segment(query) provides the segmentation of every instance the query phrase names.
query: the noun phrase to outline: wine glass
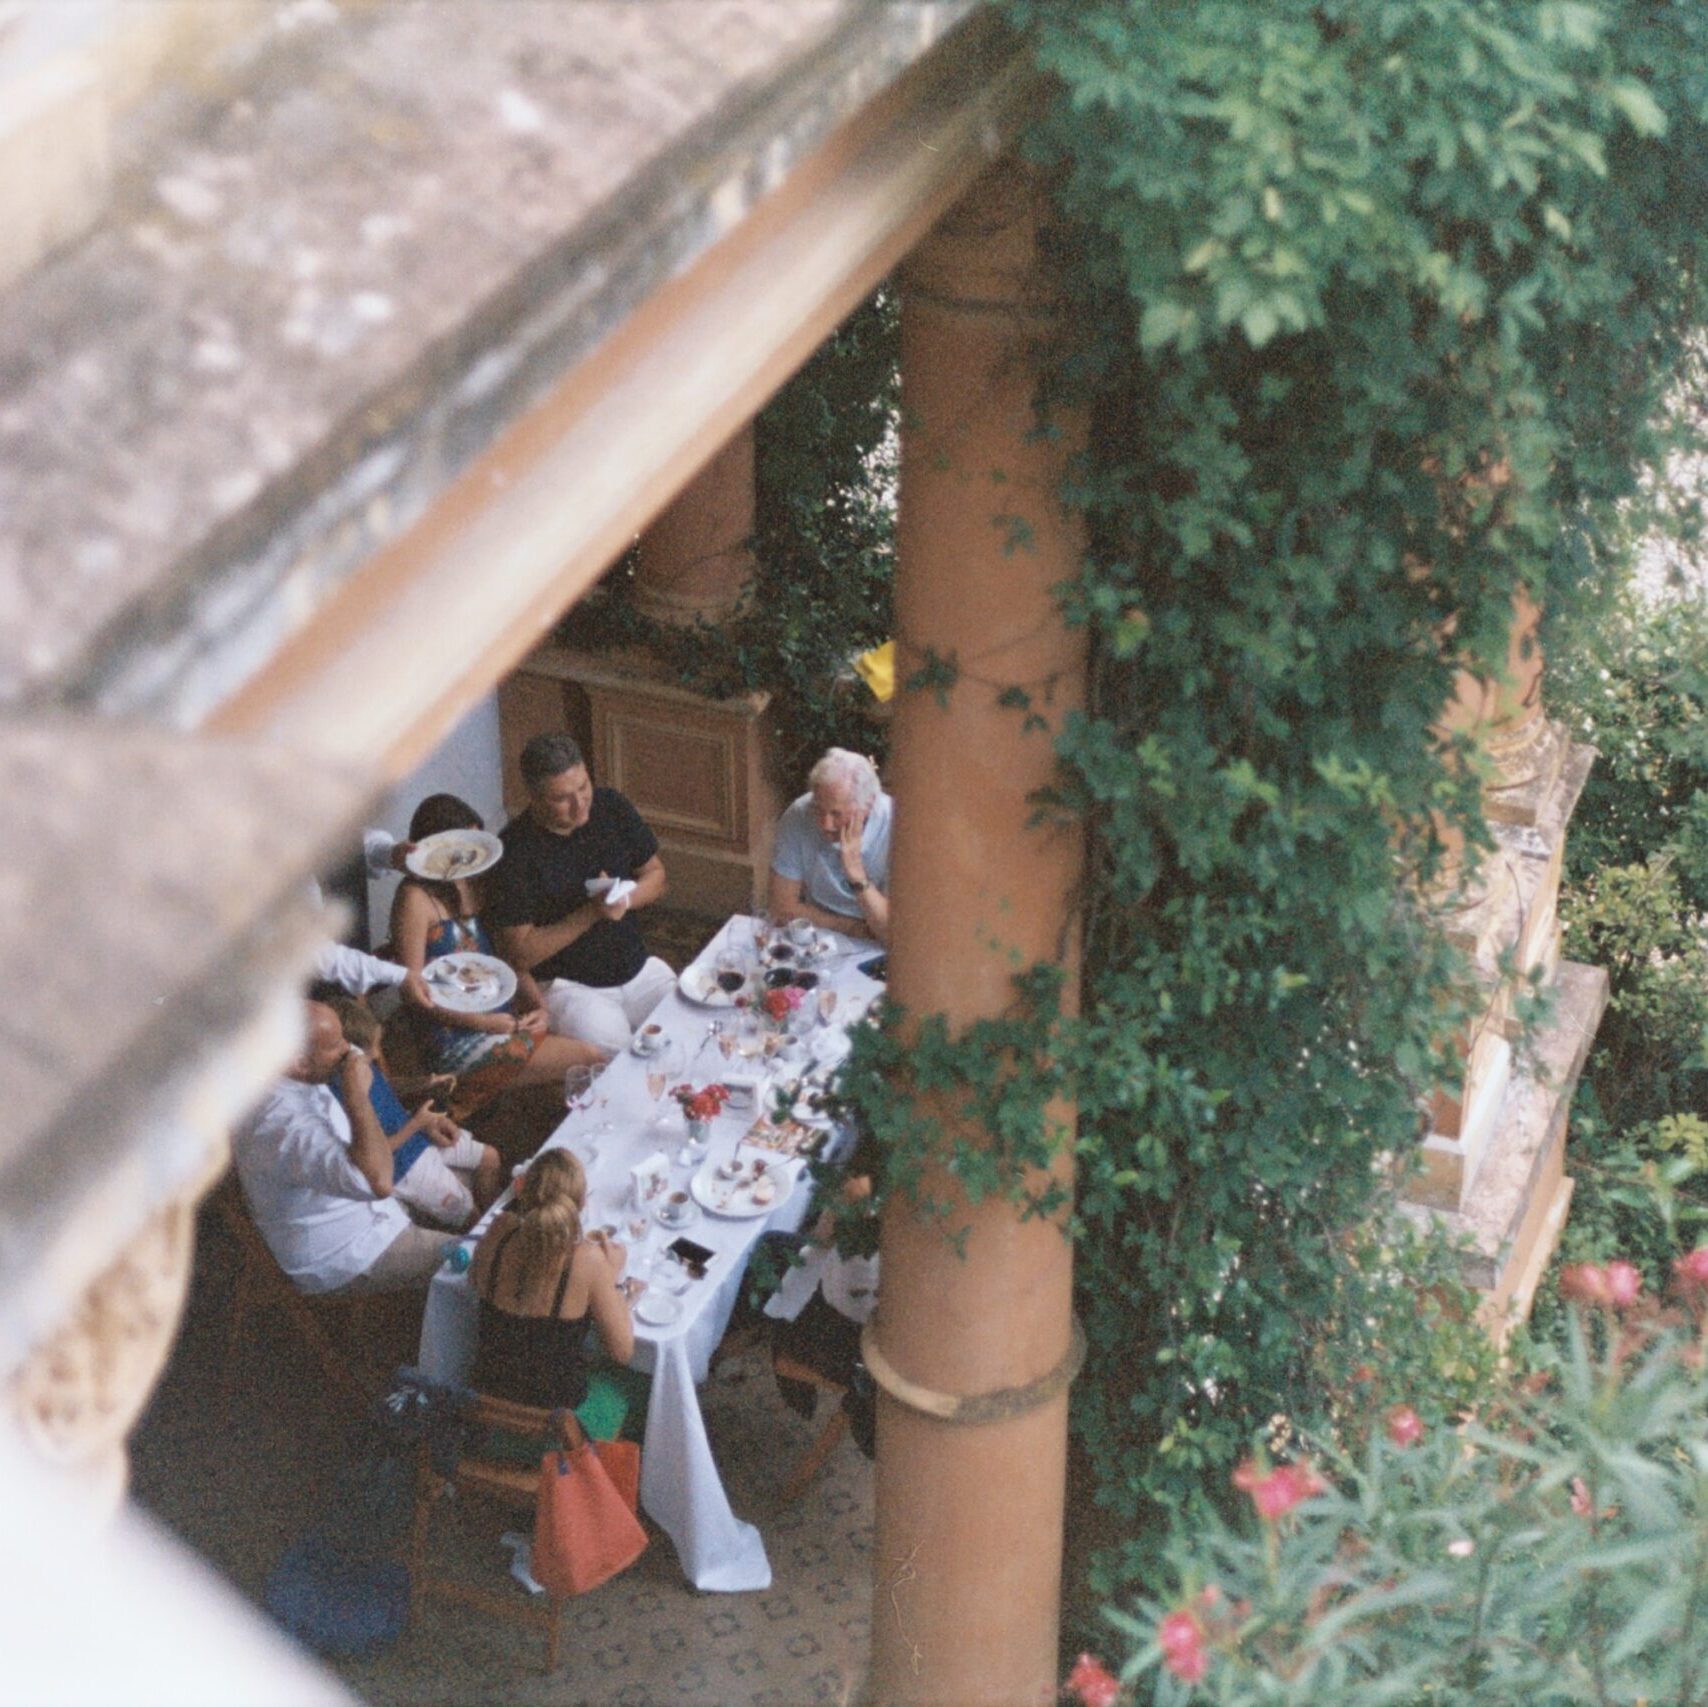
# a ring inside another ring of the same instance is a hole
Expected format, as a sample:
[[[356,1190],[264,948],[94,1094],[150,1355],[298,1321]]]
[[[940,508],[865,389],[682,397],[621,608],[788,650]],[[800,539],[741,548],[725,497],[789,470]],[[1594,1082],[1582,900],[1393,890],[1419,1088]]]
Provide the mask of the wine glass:
[[[775,925],[768,910],[761,908],[752,915],[750,923],[755,961],[762,961],[774,933]]]
[[[817,1006],[820,1024],[827,1026],[832,1022],[838,1003],[838,994],[833,988],[821,988],[817,993]]]
[[[683,1068],[682,1050],[674,1040],[668,1040],[647,1059],[646,1088],[654,1106],[653,1127],[661,1130],[666,1124],[666,1116],[662,1100],[667,1089],[680,1078]]]
[[[732,999],[739,994],[747,982],[748,972],[742,956],[733,945],[720,950],[714,962],[714,981],[718,989]]]

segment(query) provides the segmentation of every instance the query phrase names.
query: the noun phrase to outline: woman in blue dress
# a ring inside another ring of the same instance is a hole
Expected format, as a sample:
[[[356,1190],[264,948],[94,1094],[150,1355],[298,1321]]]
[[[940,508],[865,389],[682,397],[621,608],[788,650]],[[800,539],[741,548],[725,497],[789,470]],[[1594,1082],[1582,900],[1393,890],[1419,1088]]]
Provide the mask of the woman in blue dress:
[[[410,995],[406,986],[406,999],[419,1014],[419,1036],[430,1072],[456,1076],[456,1088],[449,1098],[449,1113],[461,1121],[503,1090],[538,1085],[562,1086],[571,1068],[603,1065],[608,1055],[589,1043],[548,1033],[543,1009],[522,1007],[519,997],[492,1013],[462,1013]],[[446,954],[472,951],[490,955],[495,952],[480,918],[483,882],[480,876],[439,881],[406,875],[393,900],[390,928],[392,954],[414,974]],[[409,841],[416,842],[449,829],[483,829],[483,821],[471,806],[452,794],[435,794],[420,802],[409,825]]]

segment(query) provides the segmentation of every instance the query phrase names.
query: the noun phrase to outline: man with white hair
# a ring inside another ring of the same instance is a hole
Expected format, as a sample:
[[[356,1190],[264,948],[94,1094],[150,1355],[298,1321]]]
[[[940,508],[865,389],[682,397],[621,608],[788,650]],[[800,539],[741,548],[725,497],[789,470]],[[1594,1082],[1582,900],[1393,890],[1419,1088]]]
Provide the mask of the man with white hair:
[[[769,911],[780,921],[802,916],[823,927],[886,941],[889,912],[887,894],[894,800],[880,788],[876,767],[868,757],[833,747],[815,764],[808,777],[809,792],[796,799],[781,815],[774,840],[768,898]]]

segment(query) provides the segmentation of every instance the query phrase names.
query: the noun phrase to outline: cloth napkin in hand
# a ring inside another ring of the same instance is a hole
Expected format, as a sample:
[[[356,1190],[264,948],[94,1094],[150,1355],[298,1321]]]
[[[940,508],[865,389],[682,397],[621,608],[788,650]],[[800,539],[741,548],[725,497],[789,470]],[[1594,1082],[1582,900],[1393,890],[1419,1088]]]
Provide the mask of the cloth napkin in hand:
[[[602,876],[586,879],[585,886],[587,895],[601,899],[607,904],[617,904],[632,895],[638,886],[635,880],[624,878],[614,879]]]

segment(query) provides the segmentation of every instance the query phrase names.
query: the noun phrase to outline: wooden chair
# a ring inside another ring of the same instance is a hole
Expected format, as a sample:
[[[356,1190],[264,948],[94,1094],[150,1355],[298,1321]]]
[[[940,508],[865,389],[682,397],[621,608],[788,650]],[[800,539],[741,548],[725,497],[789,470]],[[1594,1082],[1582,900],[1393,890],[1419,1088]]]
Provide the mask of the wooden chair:
[[[437,1473],[424,1446],[417,1475],[417,1494],[407,1559],[412,1593],[468,1605],[505,1620],[546,1631],[546,1673],[557,1669],[564,1597],[547,1592],[543,1597],[523,1597],[513,1586],[505,1593],[437,1574],[431,1569],[429,1538],[433,1509],[449,1490],[526,1513],[531,1530],[539,1479],[539,1457],[558,1447],[573,1449],[583,1443],[585,1436],[572,1411],[552,1412],[477,1394],[466,1416],[469,1422],[539,1442],[533,1463],[519,1464],[464,1454],[450,1477]]]
[[[238,1266],[233,1286],[220,1383],[221,1405],[228,1414],[236,1391],[236,1377],[243,1343],[257,1313],[271,1311],[287,1320],[317,1361],[330,1385],[365,1409],[385,1390],[384,1373],[352,1358],[349,1347],[362,1345],[369,1325],[368,1300],[362,1297],[316,1296],[301,1293],[281,1269],[254,1222],[235,1175],[231,1171],[210,1196],[210,1205],[237,1249]]]
[[[847,1390],[845,1386],[832,1380],[807,1364],[774,1349],[772,1360],[773,1371],[778,1379],[804,1383],[819,1391],[831,1394],[838,1401],[830,1417],[784,1486],[780,1499],[786,1504],[798,1499],[820,1472],[840,1443],[848,1427],[848,1418],[840,1402]]]

